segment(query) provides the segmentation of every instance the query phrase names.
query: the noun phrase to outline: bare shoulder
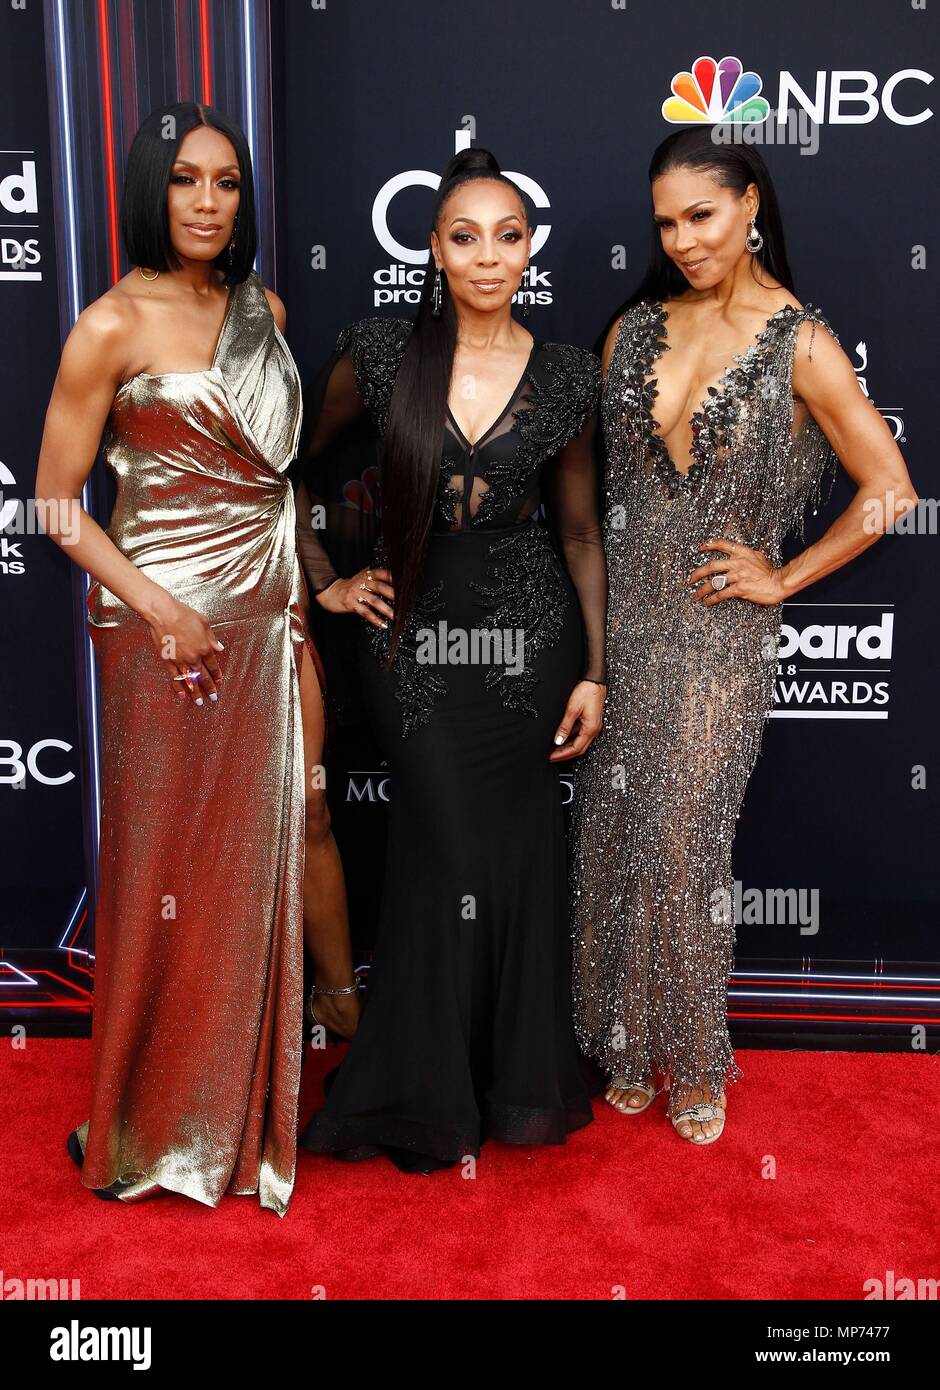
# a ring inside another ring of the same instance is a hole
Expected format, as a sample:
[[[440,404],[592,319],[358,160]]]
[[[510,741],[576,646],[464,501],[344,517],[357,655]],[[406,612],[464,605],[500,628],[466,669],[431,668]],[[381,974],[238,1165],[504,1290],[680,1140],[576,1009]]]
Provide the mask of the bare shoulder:
[[[130,352],[131,345],[139,335],[146,318],[146,311],[139,296],[133,292],[133,286],[128,287],[124,284],[130,277],[126,276],[110,289],[83,309],[69,333],[63,353],[63,360],[69,359],[77,365],[95,362],[118,371]]]
[[[806,314],[796,331],[793,354],[792,379],[794,394],[809,399],[822,393],[838,394],[848,392],[853,398],[860,388],[855,369],[839,342],[838,336],[823,313],[811,305],[806,305]]]
[[[286,325],[286,309],[282,300],[273,290],[263,287],[266,298],[279,331],[283,332]]]
[[[769,294],[764,302],[767,315],[789,308],[801,313],[805,306],[801,302],[792,292],[781,286]]]

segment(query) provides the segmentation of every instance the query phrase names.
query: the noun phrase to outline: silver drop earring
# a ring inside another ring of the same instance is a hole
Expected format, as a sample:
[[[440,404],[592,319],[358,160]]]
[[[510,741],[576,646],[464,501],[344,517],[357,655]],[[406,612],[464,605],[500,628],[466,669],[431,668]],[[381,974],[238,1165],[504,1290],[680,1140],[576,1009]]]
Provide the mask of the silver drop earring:
[[[439,318],[441,313],[442,292],[441,289],[441,273],[440,268],[436,268],[431,300],[431,313],[433,317]]]
[[[521,317],[526,318],[529,316],[529,303],[527,298],[523,298],[523,292],[527,293],[529,288],[529,264],[527,263],[525,267],[520,285]]]
[[[233,252],[236,244],[238,224],[238,214],[236,213],[233,224],[232,236],[227,248],[228,264],[229,268],[231,268],[233,257]]]
[[[764,244],[764,240],[762,236],[755,226],[755,219],[752,219],[745,243],[747,250],[753,254],[755,254],[760,251]]]

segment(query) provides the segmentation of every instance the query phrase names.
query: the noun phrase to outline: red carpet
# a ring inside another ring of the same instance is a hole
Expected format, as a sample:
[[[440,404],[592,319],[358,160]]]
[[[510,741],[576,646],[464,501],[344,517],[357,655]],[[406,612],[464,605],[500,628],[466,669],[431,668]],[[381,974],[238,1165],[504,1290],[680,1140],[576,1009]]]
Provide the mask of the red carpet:
[[[248,1196],[226,1197],[216,1211],[172,1193],[132,1206],[102,1202],[82,1188],[64,1146],[67,1132],[86,1117],[90,1042],[38,1038],[21,1051],[3,1048],[0,1075],[4,1202],[0,1256],[2,1278],[80,1278],[82,1298],[309,1299],[318,1286],[332,1299],[480,1298],[610,1299],[619,1285],[630,1299],[763,1298],[862,1298],[867,1279],[938,1277],[940,1267],[936,1191],[940,1159],[936,1117],[940,1060],[926,1055],[744,1051],[737,1053],[745,1078],[729,1088],[728,1125],[719,1143],[700,1150],[679,1139],[666,1124],[663,1096],[641,1117],[621,1118],[601,1098],[595,1101],[595,1121],[562,1146],[533,1149],[487,1144],[471,1181],[448,1169],[427,1177],[400,1174],[385,1159],[349,1164],[301,1152],[292,1206],[283,1221]],[[321,1076],[342,1054],[308,1054],[301,1113],[305,1121],[321,1096]],[[761,1176],[772,1160],[776,1178]]]

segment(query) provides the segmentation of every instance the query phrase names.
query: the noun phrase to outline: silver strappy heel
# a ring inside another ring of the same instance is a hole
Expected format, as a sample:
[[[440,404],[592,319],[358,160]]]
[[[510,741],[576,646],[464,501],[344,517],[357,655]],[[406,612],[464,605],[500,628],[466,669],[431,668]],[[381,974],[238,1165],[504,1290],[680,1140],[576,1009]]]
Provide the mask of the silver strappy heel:
[[[611,1101],[607,1101],[618,1113],[626,1115],[636,1115],[644,1112],[660,1092],[662,1088],[657,1089],[642,1080],[629,1079],[622,1077],[612,1077],[608,1084],[608,1089],[613,1088],[625,1091],[630,1090],[637,1090],[642,1092],[648,1097],[643,1105],[635,1106],[627,1105],[622,1108],[617,1104]]]
[[[682,1110],[674,1116],[670,1116],[670,1120],[679,1137],[698,1146],[703,1146],[715,1142],[723,1132],[725,1120],[725,1109],[715,1101],[706,1101],[702,1100]],[[702,1138],[691,1135],[684,1135],[678,1129],[678,1124],[685,1120],[700,1123],[720,1121],[720,1127],[715,1134]]]

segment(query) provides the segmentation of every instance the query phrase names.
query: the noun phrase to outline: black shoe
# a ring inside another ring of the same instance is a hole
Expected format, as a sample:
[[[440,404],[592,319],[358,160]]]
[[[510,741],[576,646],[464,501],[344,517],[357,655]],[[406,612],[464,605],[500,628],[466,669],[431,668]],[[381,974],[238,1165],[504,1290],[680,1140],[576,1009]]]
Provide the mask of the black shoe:
[[[417,1153],[388,1145],[382,1145],[382,1151],[401,1172],[428,1175],[433,1171],[456,1166],[457,1160],[443,1160],[431,1155]]]
[[[84,1162],[84,1155],[75,1130],[69,1134],[67,1141],[67,1150],[74,1163],[81,1169]],[[114,1183],[111,1188],[97,1189],[89,1189],[95,1196],[105,1200],[120,1200],[117,1192],[112,1188],[120,1187],[120,1183]]]

